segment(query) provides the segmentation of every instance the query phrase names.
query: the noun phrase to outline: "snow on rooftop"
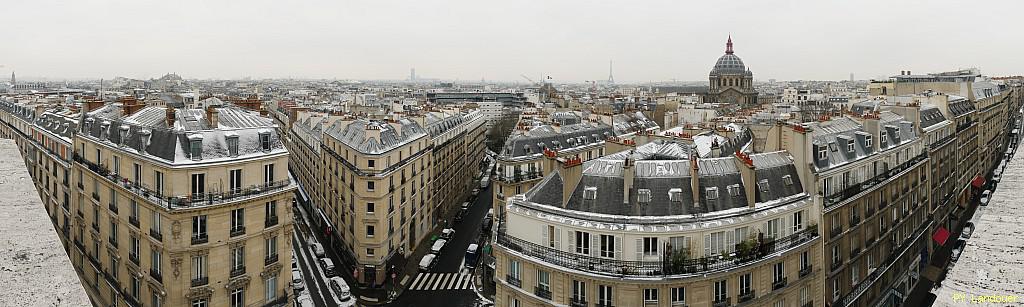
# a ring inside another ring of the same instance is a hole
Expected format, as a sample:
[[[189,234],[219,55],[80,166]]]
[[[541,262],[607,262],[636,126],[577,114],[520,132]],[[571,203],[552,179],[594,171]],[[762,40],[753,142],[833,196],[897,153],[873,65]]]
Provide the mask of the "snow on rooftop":
[[[1013,159],[1006,168],[989,204],[979,208],[972,219],[975,224],[975,231],[967,242],[965,249],[958,261],[953,263],[939,289],[934,292],[937,296],[936,305],[945,306],[964,305],[965,301],[954,301],[955,296],[965,295],[968,300],[972,297],[988,295],[999,296],[1016,296],[1020,303],[1020,297],[1024,295],[1024,255],[1021,248],[1024,244],[1024,215],[1019,214],[1024,211],[1024,202],[1019,200],[1020,190],[1024,189],[1024,161],[1018,157]],[[949,244],[955,244],[955,238],[951,236]]]
[[[92,305],[77,275],[47,214],[15,144],[12,140],[0,140],[0,155],[10,158],[0,159],[0,188],[0,216],[6,221],[0,224],[0,240],[4,247],[0,249],[0,280],[3,280],[4,290],[0,292],[0,306],[87,306]]]

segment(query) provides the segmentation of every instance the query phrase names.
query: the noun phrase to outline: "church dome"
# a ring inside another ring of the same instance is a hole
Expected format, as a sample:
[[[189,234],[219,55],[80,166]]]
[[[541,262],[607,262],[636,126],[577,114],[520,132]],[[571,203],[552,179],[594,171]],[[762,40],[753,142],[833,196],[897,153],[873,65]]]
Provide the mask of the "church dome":
[[[710,74],[713,76],[723,74],[750,74],[743,62],[739,57],[734,54],[732,41],[730,36],[727,42],[725,54],[720,57],[713,68]]]

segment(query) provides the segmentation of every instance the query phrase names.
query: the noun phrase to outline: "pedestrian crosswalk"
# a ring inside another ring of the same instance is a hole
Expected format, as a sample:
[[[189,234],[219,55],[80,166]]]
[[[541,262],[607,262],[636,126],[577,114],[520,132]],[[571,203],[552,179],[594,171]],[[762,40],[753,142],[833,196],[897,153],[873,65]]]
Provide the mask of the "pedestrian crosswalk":
[[[441,290],[464,290],[473,288],[473,275],[459,272],[457,273],[419,273],[409,286],[409,290],[424,290],[428,291]]]

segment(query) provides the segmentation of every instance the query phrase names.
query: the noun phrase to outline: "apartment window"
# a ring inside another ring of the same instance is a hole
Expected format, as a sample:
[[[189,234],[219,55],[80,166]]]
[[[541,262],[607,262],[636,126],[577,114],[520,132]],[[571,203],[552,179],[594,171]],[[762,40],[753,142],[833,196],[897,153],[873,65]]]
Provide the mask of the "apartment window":
[[[645,288],[643,292],[643,299],[645,305],[653,306],[657,306],[659,300],[658,295],[658,289],[654,288]]]
[[[262,150],[266,152],[270,151],[271,147],[270,133],[260,133],[259,136],[261,147]]]
[[[800,260],[800,267],[801,271],[807,269],[810,264],[810,262],[809,255],[807,251],[805,251],[801,253]]]
[[[832,246],[832,261],[834,265],[841,262],[840,250],[840,246],[841,245],[837,244]]]
[[[200,243],[205,243],[207,239],[207,216],[205,215],[192,216],[192,236],[193,242]]]
[[[239,140],[238,136],[226,136],[226,141],[230,157],[237,157],[238,155],[238,148]]]
[[[509,297],[509,307],[522,307],[520,302],[518,299]]]
[[[767,193],[769,188],[769,184],[767,179],[763,179],[759,181],[758,182],[758,187],[761,192]]]
[[[237,288],[239,289],[232,290],[230,294],[230,307],[245,307],[245,299],[244,288]]]
[[[135,276],[136,275],[128,274],[131,276],[130,287],[130,294],[135,300],[139,299],[141,287],[141,283],[139,277]]]
[[[544,241],[547,246],[556,249],[560,249],[561,229],[554,226],[548,225],[542,228],[542,236]]]
[[[134,163],[133,164],[133,180],[135,184],[141,184],[142,168],[140,164]]]
[[[161,218],[158,210],[153,210],[151,214],[151,219],[152,223],[150,228],[153,233],[160,234],[161,232]]]
[[[520,271],[521,269],[519,262],[515,260],[509,260],[509,265],[508,272],[509,276],[517,280],[521,279]]]
[[[134,262],[138,263],[138,259],[140,252],[140,241],[138,237],[133,235],[131,236],[130,237],[130,251],[129,258],[132,258]]]
[[[751,273],[747,273],[739,276],[738,284],[739,294],[742,295],[750,293],[751,289],[751,285],[752,275]]]
[[[710,187],[705,189],[706,191],[706,199],[710,201],[718,198],[718,188],[716,187]]]
[[[730,196],[735,197],[739,196],[740,194],[740,185],[738,184],[732,184],[727,187],[729,192]]]
[[[586,302],[586,286],[585,282],[577,280],[573,280],[573,286],[572,299],[579,302]]]
[[[139,217],[139,207],[137,201],[134,199],[130,199],[130,217],[135,219],[137,225],[137,221]]]
[[[375,212],[375,205],[373,202],[370,202],[366,203],[366,210],[367,214],[374,214]]]
[[[151,268],[155,273],[160,274],[162,270],[161,269],[161,255],[160,251],[154,249],[154,250],[151,251]]]
[[[269,302],[275,300],[277,297],[277,276],[273,275],[265,279],[265,301]]]
[[[578,231],[575,231],[575,249],[576,253],[587,255],[591,254],[590,253],[590,233]]]
[[[804,225],[803,224],[803,215],[804,211],[797,211],[792,214],[792,232],[795,233],[800,231],[803,230]]]
[[[788,186],[792,186],[793,184],[792,176],[790,175],[784,175],[782,178],[785,185]]]
[[[607,285],[598,285],[597,288],[598,299],[597,304],[604,306],[611,306],[613,303],[613,298],[612,287]]]
[[[722,280],[714,282],[714,298],[713,296],[715,302],[725,301],[728,297],[727,287],[726,280]]]
[[[840,296],[840,285],[839,278],[835,278],[834,280],[833,278],[833,301],[839,300]]]
[[[641,240],[643,241],[642,245],[643,249],[643,256],[657,256],[658,250],[658,238],[654,237],[645,237]]]
[[[242,187],[242,170],[240,169],[229,170],[229,188],[232,193],[236,193],[240,191]]]
[[[366,236],[370,238],[374,237],[375,232],[375,228],[374,225],[366,225]]]
[[[208,307],[208,301],[205,299],[196,299],[191,302],[191,307]]]
[[[810,299],[810,289],[807,287],[802,287],[800,291],[800,306],[802,306],[807,305]]]
[[[586,200],[594,200],[596,199],[597,189],[596,187],[590,187],[588,186],[584,188],[584,192],[583,197]]]
[[[265,239],[265,245],[266,257],[267,259],[271,259],[277,256],[278,255],[277,250],[277,236],[273,236]]]
[[[375,182],[373,181],[367,181],[366,184],[367,190],[370,191],[374,191],[375,189]]]
[[[367,247],[366,252],[367,257],[374,257],[375,255],[375,249],[373,248],[368,248]]]
[[[649,203],[651,200],[651,191],[648,189],[638,189],[637,192],[638,196],[638,200],[636,200],[640,203]]]
[[[827,151],[825,146],[818,146],[818,159],[821,160],[825,160],[827,156]]]
[[[192,257],[192,279],[194,282],[202,279],[207,276],[207,260],[205,255],[197,255]]]
[[[113,161],[113,166],[112,170],[111,170],[113,174],[119,174],[120,166],[120,160],[119,156],[114,155],[113,157],[112,155]]]
[[[847,145],[848,151],[852,153],[853,151],[854,153],[854,141],[852,140],[848,140]]]
[[[230,261],[232,271],[238,271],[244,269],[245,265],[244,260],[245,253],[244,246],[234,247],[230,252],[231,256],[230,258],[231,262]]]
[[[894,130],[894,138],[899,139],[900,137],[900,128],[898,127],[897,126]]]
[[[773,265],[773,282],[782,282],[785,277],[784,267],[784,263],[783,262],[779,262]]]
[[[881,131],[880,134],[880,140],[881,144],[880,145],[888,143],[887,142],[887,134],[885,131]]]
[[[151,305],[154,307],[158,307],[162,306],[162,300],[160,296],[155,293],[154,292],[151,296]]]
[[[682,200],[682,189],[678,188],[673,188],[669,190],[669,197],[670,201],[675,202],[681,202]]]
[[[606,235],[602,234],[600,237],[600,256],[607,258],[615,258],[616,248],[615,236],[610,235]]]
[[[271,226],[276,224],[277,217],[276,206],[276,201],[270,201],[265,204],[265,215],[267,222],[266,224]],[[272,224],[271,221],[275,221]]]
[[[205,179],[205,174],[201,173],[191,174],[191,193],[193,197],[197,197],[202,198],[205,193],[205,188],[206,184]]]
[[[274,164],[268,164],[264,165],[264,183],[267,185],[271,185],[275,180],[274,168]]]
[[[538,270],[538,288],[545,291],[550,291],[550,277],[549,272],[541,270]]]
[[[118,224],[114,221],[116,220],[111,220],[110,223],[110,233],[109,238],[112,244],[116,246],[118,243],[118,230],[117,226]]]
[[[244,208],[238,208],[240,209],[235,209],[231,211],[230,217],[230,230],[232,233],[239,232],[245,232],[245,221],[244,216],[245,218],[245,213]]]
[[[685,288],[683,287],[675,287],[671,289],[671,304],[675,306],[676,305],[685,305],[686,301]]]
[[[866,135],[865,138],[865,145],[869,150],[872,148],[873,144],[872,136],[868,135]]]
[[[774,302],[773,307],[785,307],[785,299],[783,298],[778,301]]]
[[[856,263],[852,264],[851,264],[850,268],[851,280],[851,285],[855,285],[859,282],[858,277],[859,279],[859,269]]]
[[[724,230],[719,232],[715,232],[705,236],[705,255],[710,256],[722,254],[728,252],[730,249],[729,245],[726,241],[729,236],[728,236]]]
[[[197,161],[202,159],[202,140],[200,137],[199,139],[190,141],[190,156],[193,161]]]

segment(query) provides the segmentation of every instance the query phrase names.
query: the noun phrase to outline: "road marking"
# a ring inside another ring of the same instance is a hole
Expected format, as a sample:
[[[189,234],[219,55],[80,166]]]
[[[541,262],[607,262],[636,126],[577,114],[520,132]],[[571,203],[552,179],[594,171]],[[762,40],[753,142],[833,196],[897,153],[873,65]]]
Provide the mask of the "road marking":
[[[411,289],[415,290],[416,288],[423,279],[424,274],[418,274],[411,285],[410,284],[410,289]]]
[[[440,290],[460,290],[471,289],[472,285],[473,275],[460,272],[450,272],[448,273],[422,273],[418,274],[410,285],[408,289],[413,290],[433,291]]]

